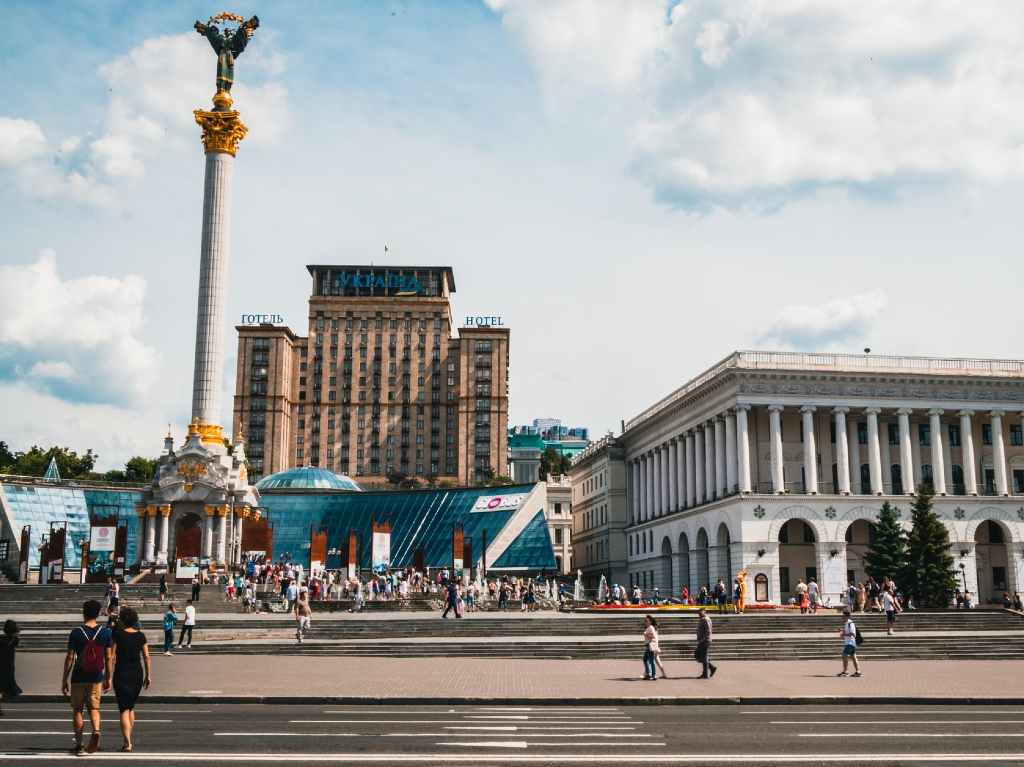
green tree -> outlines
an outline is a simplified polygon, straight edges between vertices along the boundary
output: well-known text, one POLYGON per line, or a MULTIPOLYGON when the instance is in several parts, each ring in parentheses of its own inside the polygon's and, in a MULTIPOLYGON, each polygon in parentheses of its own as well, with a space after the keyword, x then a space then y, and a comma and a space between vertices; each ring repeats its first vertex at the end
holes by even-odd
POLYGON ((539 477, 542 482, 550 475, 563 475, 568 474, 571 466, 571 457, 562 453, 556 447, 548 445, 542 452, 540 462, 539 477))
POLYGON ((954 559, 950 551, 951 545, 947 529, 933 510, 931 488, 921 485, 912 504, 912 528, 907 539, 907 560, 898 583, 904 592, 913 596, 916 604, 923 606, 938 607, 947 606, 956 587, 956 574, 954 568, 954 559))
POLYGON ((10 451, 6 442, 0 440, 0 473, 11 473, 16 462, 16 456, 10 451))
POLYGON ((490 477, 487 481, 485 485, 493 487, 508 486, 514 484, 511 477, 500 475, 490 477))
POLYGON ((130 482, 151 482, 155 475, 158 460, 150 459, 141 456, 135 456, 128 460, 125 465, 125 472, 126 480, 130 482))
POLYGON ((69 448, 56 446, 47 449, 34 445, 27 451, 15 453, 15 461, 11 473, 33 476, 43 476, 51 458, 55 458, 62 478, 67 479, 75 479, 88 478, 92 473, 98 457, 91 449, 80 455, 69 448))
POLYGON ((907 543, 906 534, 901 527, 896 509, 886 500, 881 507, 876 523, 871 523, 873 539, 864 557, 866 573, 879 581, 886 577, 895 578, 903 572, 907 559, 907 543))

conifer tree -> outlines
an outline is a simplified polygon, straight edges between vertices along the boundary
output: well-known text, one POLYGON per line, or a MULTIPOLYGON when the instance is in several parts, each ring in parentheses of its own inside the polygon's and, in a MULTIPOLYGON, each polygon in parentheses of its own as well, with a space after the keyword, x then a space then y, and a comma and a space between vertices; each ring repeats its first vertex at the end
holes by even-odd
POLYGON ((895 578, 903 572, 907 561, 907 537, 900 524, 896 509, 886 500, 881 507, 876 523, 871 523, 873 539, 864 557, 866 573, 880 583, 885 577, 895 578))
POLYGON ((921 606, 946 607, 956 587, 956 577, 948 530, 932 509, 932 490, 926 486, 920 486, 912 504, 912 528, 907 539, 907 563, 897 583, 904 594, 913 595, 916 604, 921 606))

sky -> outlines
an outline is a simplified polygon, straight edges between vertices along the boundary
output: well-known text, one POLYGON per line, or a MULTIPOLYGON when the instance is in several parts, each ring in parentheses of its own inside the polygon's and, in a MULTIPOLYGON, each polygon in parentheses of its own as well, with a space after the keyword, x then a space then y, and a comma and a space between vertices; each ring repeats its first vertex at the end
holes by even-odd
MULTIPOLYGON (((262 24, 236 65, 235 105, 249 129, 235 162, 222 421, 230 424, 238 320, 245 313, 276 313, 305 334, 309 263, 451 264, 456 277, 453 316, 500 315, 511 330, 510 423, 552 416, 602 435, 738 348, 1018 358, 1022 342, 1019 202, 1024 180, 1024 4, 993 0, 834 3, 829 0, 386 0, 307 2, 232 8, 262 24)), ((16 449, 59 443, 100 453, 99 468, 116 468, 132 455, 157 455, 168 426, 181 437, 189 416, 201 221, 203 154, 191 110, 210 107, 216 56, 191 25, 223 9, 200 3, 7 0, 0 8, 0 66, 6 74, 0 129, 0 438, 16 449)))

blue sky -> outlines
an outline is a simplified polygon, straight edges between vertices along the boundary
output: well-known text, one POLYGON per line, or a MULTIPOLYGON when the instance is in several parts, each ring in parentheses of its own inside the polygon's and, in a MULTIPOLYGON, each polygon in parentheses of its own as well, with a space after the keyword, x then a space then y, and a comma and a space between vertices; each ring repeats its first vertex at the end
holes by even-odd
MULTIPOLYGON (((511 421, 551 415, 604 432, 738 347, 874 350, 889 353, 1019 357, 1019 213, 1024 68, 1022 11, 1006 3, 881 3, 616 0, 445 2, 279 3, 232 10, 259 14, 263 25, 237 65, 236 104, 250 129, 236 162, 228 320, 248 312, 278 312, 302 333, 309 286, 304 264, 318 262, 447 263, 456 269, 455 314, 501 314, 512 329, 511 421)), ((207 106, 213 88, 214 56, 190 24, 221 9, 198 3, 5 3, 0 12, 0 63, 10 84, 0 114, 0 302, 0 438, 16 446, 57 441, 99 449, 104 466, 158 450, 167 422, 180 433, 188 416, 203 160, 191 109, 207 106)), ((231 411, 234 332, 228 342, 224 411, 231 411)))

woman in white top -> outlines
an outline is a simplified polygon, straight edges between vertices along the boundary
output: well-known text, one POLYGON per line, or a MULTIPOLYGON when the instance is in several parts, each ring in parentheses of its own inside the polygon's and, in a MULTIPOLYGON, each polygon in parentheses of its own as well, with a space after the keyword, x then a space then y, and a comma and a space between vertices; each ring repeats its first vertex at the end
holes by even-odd
POLYGON ((657 676, 655 667, 661 671, 663 678, 667 678, 667 673, 660 659, 660 648, 656 618, 648 614, 645 618, 644 640, 645 644, 645 651, 644 658, 645 674, 644 679, 656 680, 657 676))

